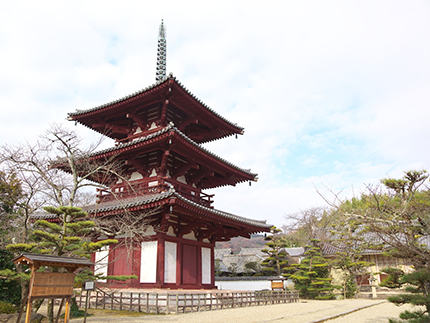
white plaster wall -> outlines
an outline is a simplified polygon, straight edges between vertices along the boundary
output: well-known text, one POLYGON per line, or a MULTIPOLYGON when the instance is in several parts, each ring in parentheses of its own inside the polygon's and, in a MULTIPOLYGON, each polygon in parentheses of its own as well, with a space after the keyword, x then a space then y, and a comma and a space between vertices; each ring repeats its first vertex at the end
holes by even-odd
POLYGON ((148 183, 148 187, 158 186, 156 185, 158 185, 158 181, 152 181, 148 183))
POLYGON ((166 235, 176 237, 176 233, 175 235, 174 230, 172 226, 169 226, 168 231, 167 230, 166 235))
MULTIPOLYGON (((223 281, 219 281, 215 280, 215 284, 219 290, 237 290, 246 291, 271 290, 271 282, 268 280, 253 280, 223 281)), ((286 280, 288 281, 284 281, 284 286, 290 288, 294 288, 294 283, 290 280, 286 280)))
POLYGON ((187 184, 187 183, 186 179, 184 175, 180 175, 182 176, 177 177, 177 181, 182 183, 187 184))
MULTIPOLYGON (((107 276, 108 268, 108 262, 109 248, 110 247, 106 246, 99 250, 101 251, 95 252, 95 264, 94 273, 96 274, 100 274, 106 276, 107 276)), ((105 280, 99 280, 97 281, 103 282, 107 281, 105 280)))
POLYGON ((144 177, 138 172, 134 172, 131 174, 130 181, 139 180, 137 179, 141 179, 144 177))
POLYGON ((185 235, 183 235, 183 238, 186 239, 190 240, 197 241, 197 240, 193 231, 185 235))
POLYGON ((145 236, 149 236, 154 235, 157 233, 154 230, 153 226, 149 225, 146 230, 144 234, 145 236))
POLYGON ((202 269, 202 283, 205 284, 210 284, 211 282, 211 249, 202 247, 201 249, 202 269))
POLYGON ((177 247, 177 243, 165 241, 165 256, 164 277, 164 282, 167 283, 176 283, 176 275, 177 247))
POLYGON ((140 283, 155 283, 156 281, 157 254, 157 241, 143 241, 141 247, 141 256, 140 279, 140 283))

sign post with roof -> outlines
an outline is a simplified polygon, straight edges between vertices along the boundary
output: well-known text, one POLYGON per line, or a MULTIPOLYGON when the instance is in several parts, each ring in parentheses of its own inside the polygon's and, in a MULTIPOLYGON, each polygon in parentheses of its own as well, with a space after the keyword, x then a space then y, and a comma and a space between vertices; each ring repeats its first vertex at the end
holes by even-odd
MULTIPOLYGON (((16 265, 26 265, 30 267, 31 271, 31 276, 27 301, 27 307, 25 323, 29 323, 31 318, 32 304, 33 300, 42 298, 47 299, 62 299, 55 322, 58 322, 64 302, 66 302, 64 323, 68 323, 70 302, 73 291, 75 276, 75 271, 80 268, 93 266, 94 264, 86 259, 65 257, 44 255, 40 254, 23 253, 13 260, 16 265), (54 267, 64 267, 68 272, 36 272, 41 266, 54 267)), ((23 310, 23 306, 18 317, 18 322, 20 322, 23 310)))

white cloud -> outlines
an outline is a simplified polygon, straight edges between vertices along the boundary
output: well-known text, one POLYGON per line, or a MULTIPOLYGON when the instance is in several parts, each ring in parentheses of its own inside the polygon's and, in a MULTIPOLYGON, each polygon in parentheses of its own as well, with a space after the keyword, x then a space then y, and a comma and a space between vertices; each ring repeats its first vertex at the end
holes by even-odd
MULTIPOLYGON (((218 1, 210 5, 200 1, 166 1, 162 4, 137 1, 116 2, 110 1, 76 1, 67 3, 55 1, 1 3, 0 12, 0 106, 1 110, 0 129, 1 144, 33 138, 53 122, 64 122, 68 112, 93 107, 132 93, 153 83, 155 78, 157 32, 161 18, 165 19, 168 37, 167 68, 193 93, 216 111, 245 128, 245 135, 208 144, 208 148, 228 160, 259 173, 259 182, 252 185, 240 184, 236 188, 216 189, 215 207, 253 218, 265 218, 279 226, 283 223, 283 214, 324 203, 314 189, 326 185, 349 196, 363 187, 363 183, 376 183, 381 177, 401 175, 401 171, 412 168, 428 168, 430 159, 426 143, 428 132, 430 76, 430 5, 425 1, 275 1, 267 5, 254 5, 248 1, 218 1)), ((82 134, 90 139, 95 136, 81 126, 82 134)))

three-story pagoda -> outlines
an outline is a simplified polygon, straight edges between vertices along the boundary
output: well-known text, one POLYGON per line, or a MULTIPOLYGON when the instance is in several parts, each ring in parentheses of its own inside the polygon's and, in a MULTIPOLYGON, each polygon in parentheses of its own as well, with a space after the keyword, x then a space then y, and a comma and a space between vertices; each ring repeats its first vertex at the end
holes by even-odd
MULTIPOLYGON (((128 284, 134 287, 155 288, 215 288, 214 261, 215 241, 225 241, 237 236, 248 237, 254 233, 270 230, 270 226, 264 221, 253 220, 217 210, 212 205, 214 196, 202 192, 206 189, 256 180, 257 175, 230 163, 202 147, 203 143, 243 133, 243 129, 219 115, 195 97, 174 76, 165 74, 165 32, 163 22, 160 27, 158 52, 157 81, 154 85, 117 100, 88 110, 69 113, 69 119, 88 127, 115 140, 115 146, 87 157, 93 160, 111 158, 122 164, 123 178, 111 178, 109 190, 100 191, 97 204, 85 209, 91 216, 120 217, 126 212, 149 214, 147 237, 134 247, 134 261, 127 260, 127 252, 121 247, 115 248, 110 254, 104 272, 109 275, 137 275, 138 279, 128 284)), ((106 252, 97 253, 96 258, 102 258, 106 252)))

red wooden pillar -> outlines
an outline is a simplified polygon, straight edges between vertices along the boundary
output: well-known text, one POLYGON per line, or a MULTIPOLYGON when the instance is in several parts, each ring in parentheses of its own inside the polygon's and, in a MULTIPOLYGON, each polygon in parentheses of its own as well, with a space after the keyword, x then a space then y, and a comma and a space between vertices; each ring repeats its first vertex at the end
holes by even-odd
POLYGON ((113 269, 115 257, 114 247, 115 249, 116 245, 111 245, 108 250, 109 250, 108 258, 107 271, 107 275, 113 275, 113 269))
POLYGON ((132 281, 131 285, 135 287, 139 287, 140 283, 140 276, 141 256, 141 243, 133 245, 133 255, 132 274, 137 276, 139 278, 137 279, 132 281))
POLYGON ((196 258, 197 266, 197 283, 198 287, 202 288, 202 249, 200 245, 198 245, 197 248, 196 258))
POLYGON ((211 287, 214 288, 215 288, 215 260, 214 249, 214 245, 213 245, 209 248, 211 248, 211 287))
POLYGON ((157 247, 157 261, 156 282, 156 287, 159 288, 163 287, 164 283, 164 279, 165 259, 165 242, 163 238, 159 238, 158 240, 157 247))
POLYGON ((177 287, 181 287, 182 285, 182 271, 183 265, 182 267, 183 259, 183 251, 182 253, 183 246, 182 242, 179 242, 178 240, 177 247, 177 257, 176 262, 177 260, 176 275, 176 283, 177 287))

